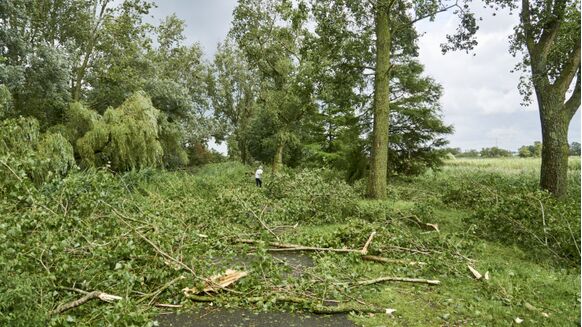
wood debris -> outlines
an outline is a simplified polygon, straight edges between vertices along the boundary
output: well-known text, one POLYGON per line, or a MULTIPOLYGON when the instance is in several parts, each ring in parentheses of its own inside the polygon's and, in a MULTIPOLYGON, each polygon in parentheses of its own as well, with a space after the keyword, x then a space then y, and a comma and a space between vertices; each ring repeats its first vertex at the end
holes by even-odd
POLYGON ((520 324, 523 323, 524 320, 518 317, 517 316, 514 320, 514 321, 516 324, 520 324))
POLYGON ((371 243, 373 239, 376 234, 375 230, 374 232, 371 233, 363 248, 362 247, 361 253, 362 255, 366 255, 368 252, 368 248, 371 243))
POLYGON ((122 297, 110 294, 105 293, 100 291, 87 292, 82 290, 76 289, 68 289, 73 290, 85 295, 77 300, 59 306, 50 313, 55 314, 59 314, 63 312, 81 305, 91 300, 95 299, 99 299, 105 302, 111 302, 122 299, 122 297))
POLYGON ((222 289, 223 289, 232 284, 241 278, 248 275, 248 272, 243 271, 239 271, 228 269, 222 274, 212 276, 206 280, 205 284, 203 289, 191 288, 185 288, 182 290, 185 295, 204 293, 217 292, 222 289))
POLYGON ((471 272, 475 278, 476 279, 478 280, 482 278, 482 275, 474 268, 469 265, 467 265, 468 268, 471 272))
POLYGON ((440 233, 440 231, 438 225, 439 224, 425 223, 425 225, 434 229, 435 231, 440 233))
POLYGON ((387 308, 385 311, 386 314, 391 316, 396 310, 395 309, 387 308))

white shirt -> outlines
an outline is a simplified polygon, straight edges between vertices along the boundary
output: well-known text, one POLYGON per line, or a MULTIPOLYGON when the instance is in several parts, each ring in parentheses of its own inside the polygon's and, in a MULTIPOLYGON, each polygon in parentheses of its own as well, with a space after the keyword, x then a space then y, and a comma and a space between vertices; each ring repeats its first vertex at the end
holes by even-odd
POLYGON ((260 179, 261 179, 263 172, 263 170, 261 169, 257 169, 255 173, 255 178, 260 179))

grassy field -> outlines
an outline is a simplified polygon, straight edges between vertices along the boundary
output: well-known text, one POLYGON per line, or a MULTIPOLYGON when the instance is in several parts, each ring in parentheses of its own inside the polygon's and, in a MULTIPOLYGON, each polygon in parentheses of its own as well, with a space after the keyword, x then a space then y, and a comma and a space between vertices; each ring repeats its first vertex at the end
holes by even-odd
MULTIPOLYGON (((447 160, 444 169, 449 171, 468 170, 476 170, 492 172, 507 173, 539 173, 541 162, 541 158, 525 158, 514 157, 510 158, 460 158, 452 160, 447 160)), ((581 163, 579 156, 573 156, 569 158, 568 166, 571 172, 580 171, 581 163)))
POLYGON ((17 194, 0 199, 0 275, 8 277, 0 279, 0 325, 18 326, 127 325, 154 325, 162 309, 152 306, 156 303, 180 305, 184 312, 206 305, 183 296, 182 288, 202 285, 204 278, 231 268, 247 270, 250 274, 233 285, 233 292, 220 292, 212 297, 215 307, 267 310, 313 310, 333 299, 340 307, 394 309, 393 315, 352 313, 349 318, 361 326, 504 326, 514 324, 517 318, 524 320, 524 325, 569 326, 580 325, 580 236, 580 166, 573 167, 568 199, 559 203, 537 189, 535 160, 458 160, 448 163, 441 172, 390 181, 388 200, 370 201, 362 197, 363 183, 350 186, 339 180, 334 172, 325 170, 290 171, 280 176, 265 175, 265 188, 256 188, 248 167, 233 163, 210 165, 193 172, 143 171, 116 177, 104 171, 80 172, 32 191, 25 198, 17 194), (298 276, 267 250, 269 246, 241 244, 240 239, 287 242, 309 246, 360 249, 374 230, 377 234, 369 248, 370 254, 403 261, 388 263, 363 261, 358 254, 309 253, 314 264, 298 276), (55 308, 82 296, 69 288, 97 290, 124 297, 114 304, 92 301, 58 315, 50 314, 55 308), (385 276, 440 280, 440 285, 391 282, 357 287, 356 282, 385 276), (468 265, 491 278, 476 280, 468 269, 468 265), (302 303, 281 301, 281 297, 304 299, 302 303), (276 231, 276 238, 265 226, 276 231), (413 260, 424 264, 405 264, 413 260))

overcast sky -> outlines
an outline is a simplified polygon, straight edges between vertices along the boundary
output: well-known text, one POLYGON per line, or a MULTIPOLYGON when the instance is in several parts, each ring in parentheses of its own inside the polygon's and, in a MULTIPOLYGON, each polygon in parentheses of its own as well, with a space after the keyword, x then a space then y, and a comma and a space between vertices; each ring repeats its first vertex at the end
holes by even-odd
MULTIPOLYGON (((520 106, 521 98, 517 90, 519 75, 509 72, 518 60, 508 53, 508 38, 518 17, 499 12, 495 17, 475 6, 477 13, 483 17, 478 34, 479 46, 475 49, 475 56, 462 53, 450 53, 442 56, 439 45, 445 40, 445 34, 454 32, 457 20, 453 15, 443 14, 433 22, 421 22, 418 26, 419 31, 425 33, 420 40, 420 60, 425 66, 425 71, 444 87, 444 95, 441 100, 444 120, 455 127, 455 133, 448 137, 451 146, 466 149, 479 149, 496 145, 500 147, 515 150, 522 145, 529 144, 542 139, 538 111, 535 103, 527 107, 520 106)), ((187 23, 186 31, 187 41, 191 43, 200 42, 209 60, 212 56, 218 43, 224 39, 229 29, 233 10, 236 5, 237 0, 158 0, 158 8, 153 10, 153 22, 157 23, 164 17, 174 13, 187 23)), ((580 142, 581 126, 580 110, 570 124, 569 141, 580 142)), ((224 151, 224 145, 219 149, 224 151)))

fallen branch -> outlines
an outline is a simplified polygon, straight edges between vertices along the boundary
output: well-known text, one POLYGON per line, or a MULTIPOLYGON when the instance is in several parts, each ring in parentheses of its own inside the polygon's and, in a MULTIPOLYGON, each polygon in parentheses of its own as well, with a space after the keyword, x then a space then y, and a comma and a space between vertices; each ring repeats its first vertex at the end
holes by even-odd
MULTIPOLYGON (((353 249, 347 249, 327 248, 313 247, 294 244, 283 243, 275 242, 269 242, 265 243, 271 246, 278 247, 273 249, 267 249, 267 251, 275 252, 282 251, 303 251, 326 252, 354 253, 361 253, 361 250, 353 249)), ((237 242, 248 244, 259 244, 264 242, 259 241, 244 239, 242 239, 237 242)))
POLYGON ((138 235, 141 238, 153 247, 155 251, 167 259, 177 264, 185 269, 195 276, 195 272, 187 265, 181 261, 173 257, 162 250, 154 243, 125 220, 129 218, 119 212, 111 205, 105 202, 102 202, 106 205, 109 206, 119 219, 122 222, 138 235))
MULTIPOLYGON (((399 282, 418 283, 422 283, 432 285, 439 285, 441 281, 437 280, 432 280, 415 278, 397 277, 381 277, 376 279, 360 281, 352 283, 352 285, 362 286, 369 285, 377 283, 386 282, 399 282)), ((337 284, 342 284, 341 282, 337 284)))
POLYGON ((118 296, 109 294, 99 291, 88 292, 76 289, 70 289, 85 294, 85 295, 77 300, 61 305, 51 312, 51 314, 55 315, 79 306, 91 300, 95 299, 99 299, 105 302, 112 302, 116 300, 120 300, 123 298, 118 296))
MULTIPOLYGON (((101 201, 105 205, 109 206, 119 219, 122 222, 131 230, 137 234, 141 238, 153 247, 155 251, 161 255, 165 258, 177 264, 185 269, 191 273, 193 277, 203 281, 212 283, 212 282, 196 275, 194 271, 187 265, 181 261, 173 257, 162 250, 154 243, 125 220, 125 219, 132 220, 128 217, 127 217, 119 212, 111 205, 105 202, 101 201)), ((239 293, 237 291, 228 289, 226 288, 222 288, 229 292, 239 293)))
POLYGON ((248 275, 248 272, 243 271, 239 271, 228 269, 222 274, 212 276, 207 279, 203 289, 189 288, 184 288, 182 291, 186 294, 194 294, 214 292, 223 289, 239 280, 239 279, 248 275))
POLYGON ((363 254, 362 259, 366 260, 371 261, 386 263, 402 264, 409 265, 426 265, 426 263, 424 262, 418 261, 414 261, 398 259, 392 259, 378 256, 368 255, 364 255, 363 254))
MULTIPOLYGON (((357 253, 361 255, 362 259, 370 261, 411 265, 425 265, 425 262, 410 261, 406 260, 393 259, 371 255, 366 255, 362 253, 365 249, 367 251, 366 245, 369 245, 374 234, 373 232, 368 241, 362 250, 352 249, 323 248, 284 243, 274 242, 267 242, 266 244, 277 248, 266 249, 271 252, 298 251, 328 252, 349 253, 357 253)), ((237 242, 247 244, 260 244, 266 242, 246 239, 241 239, 237 242)))
POLYGON ((469 265, 467 265, 468 268, 475 278, 476 279, 478 280, 482 278, 482 276, 480 272, 479 272, 474 268, 469 265))
MULTIPOLYGON (((297 297, 289 296, 277 296, 273 298, 257 297, 246 298, 245 300, 250 303, 267 302, 282 302, 293 303, 302 305, 307 311, 318 314, 334 314, 354 312, 359 313, 387 313, 387 309, 368 306, 356 305, 350 305, 328 306, 314 303, 313 301, 297 297)), ((187 297, 192 300, 198 302, 213 302, 218 299, 212 296, 211 296, 189 295, 187 297)))
POLYGON ((373 239, 376 234, 375 230, 374 232, 371 233, 363 248, 362 247, 361 253, 362 255, 366 255, 368 252, 368 248, 371 243, 373 239))
POLYGON ((259 222, 262 226, 278 240, 279 240, 279 238, 277 234, 273 232, 273 230, 260 218, 263 216, 264 212, 267 207, 266 206, 264 206, 259 217, 252 209, 247 206, 246 202, 239 197, 235 193, 235 196, 243 206, 246 209, 251 212, 251 213, 259 222))
POLYGON ((155 307, 168 308, 180 308, 183 306, 180 304, 171 304, 158 303, 154 304, 155 307))

